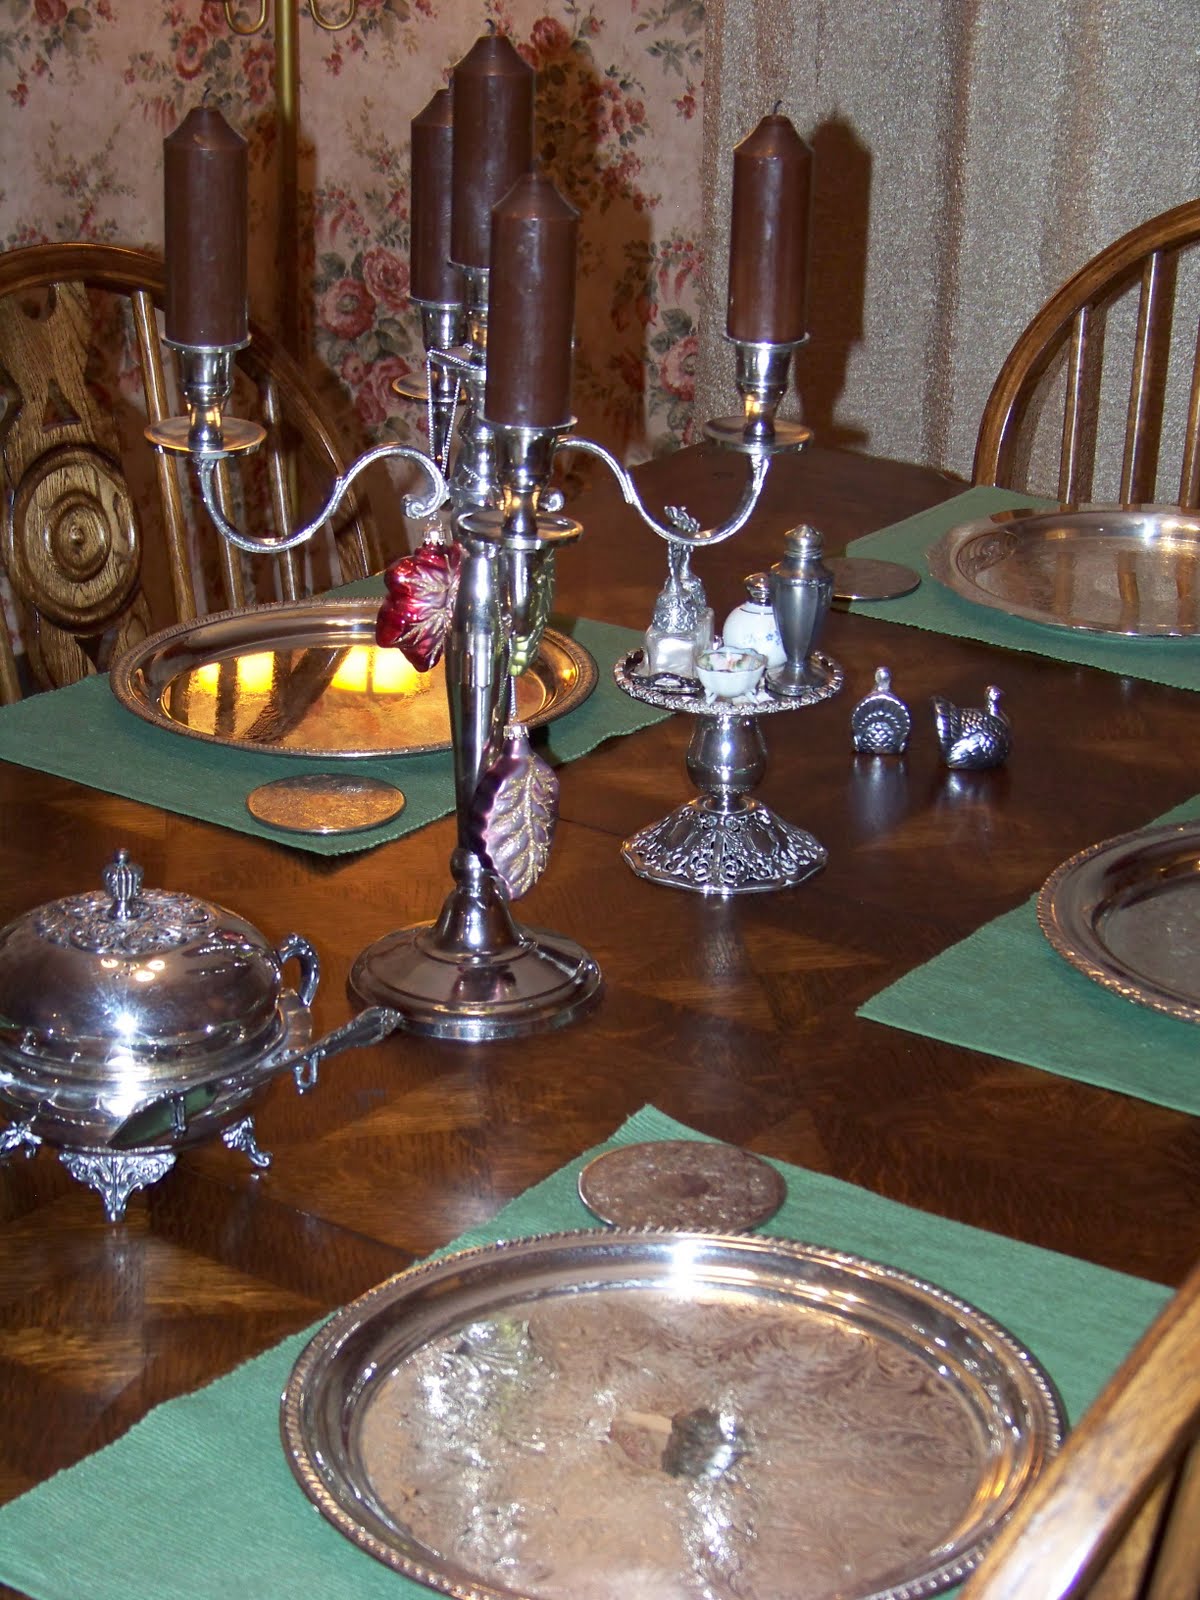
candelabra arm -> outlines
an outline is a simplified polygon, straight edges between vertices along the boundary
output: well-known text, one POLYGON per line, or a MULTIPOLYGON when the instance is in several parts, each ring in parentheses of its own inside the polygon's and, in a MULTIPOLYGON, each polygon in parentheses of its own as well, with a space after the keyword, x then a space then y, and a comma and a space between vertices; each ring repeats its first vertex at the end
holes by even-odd
POLYGON ((609 451, 596 442, 581 436, 567 435, 558 440, 557 448, 578 450, 597 457, 611 470, 619 485, 624 499, 653 531, 668 541, 693 547, 706 547, 718 544, 736 534, 747 522, 756 508, 768 470, 770 457, 769 452, 750 449, 744 451, 750 461, 751 473, 733 516, 715 527, 705 528, 681 506, 665 506, 666 524, 657 520, 644 505, 629 473, 609 451))
POLYGON ((390 459, 407 459, 417 464, 429 479, 430 487, 426 495, 407 494, 403 502, 405 514, 417 518, 429 516, 443 503, 447 494, 446 482, 437 465, 421 450, 398 443, 388 443, 367 451, 336 479, 328 500, 319 513, 306 525, 279 538, 255 537, 243 533, 228 521, 220 507, 215 474, 222 456, 196 455, 195 461, 203 504, 222 537, 238 548, 253 554, 277 555, 305 543, 335 514, 355 478, 363 471, 378 462, 390 459))

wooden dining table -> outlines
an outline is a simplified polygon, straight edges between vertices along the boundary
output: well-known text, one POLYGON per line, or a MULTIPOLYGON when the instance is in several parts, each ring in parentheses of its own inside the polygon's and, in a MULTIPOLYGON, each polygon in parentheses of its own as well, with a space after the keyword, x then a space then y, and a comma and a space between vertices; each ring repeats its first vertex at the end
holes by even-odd
MULTIPOLYGON (((621 840, 692 796, 685 760, 692 719, 678 715, 605 745, 561 769, 560 821, 548 871, 518 909, 523 921, 572 935, 600 962, 606 990, 598 1009, 564 1029, 478 1045, 396 1036, 328 1063, 312 1095, 277 1081, 257 1118, 259 1141, 274 1157, 263 1175, 217 1141, 187 1151, 166 1179, 134 1195, 120 1224, 47 1151, 0 1166, 0 1498, 12 1497, 119 1436, 153 1406, 216 1377, 452 1239, 651 1104, 700 1132, 852 1182, 893 1200, 1173 1286, 1200 1255, 1200 1120, 1155 1104, 859 1018, 856 1008, 887 985, 1029 897, 1059 863, 1088 844, 1139 826, 1200 791, 1197 700, 1189 693, 833 609, 821 645, 845 670, 845 688, 829 702, 764 719, 769 764, 758 795, 827 847, 825 869, 794 889, 719 898, 660 886, 637 877, 620 858, 621 840), (1008 763, 985 773, 950 773, 934 742, 930 696, 975 706, 996 683, 1015 730, 1008 763), (914 737, 902 762, 854 754, 848 713, 883 664, 913 711, 914 737)), ((253 921, 274 942, 296 930, 317 946, 324 969, 314 1019, 323 1031, 347 1017, 346 976, 357 953, 384 932, 435 916, 449 885, 452 817, 375 850, 327 858, 174 815, 23 767, 0 765, 0 920, 93 884, 118 845, 129 848, 151 884, 214 900, 253 921)), ((935 470, 815 447, 774 461, 762 502, 744 531, 695 561, 719 620, 744 597, 743 576, 781 558, 785 531, 803 522, 819 528, 832 555, 849 540, 948 498, 965 486, 935 470)), ((594 481, 571 498, 585 535, 558 559, 561 610, 643 629, 665 573, 664 547, 607 482, 594 481)), ((701 445, 638 469, 637 482, 650 505, 681 504, 711 522, 737 503, 746 464, 737 454, 701 445)))

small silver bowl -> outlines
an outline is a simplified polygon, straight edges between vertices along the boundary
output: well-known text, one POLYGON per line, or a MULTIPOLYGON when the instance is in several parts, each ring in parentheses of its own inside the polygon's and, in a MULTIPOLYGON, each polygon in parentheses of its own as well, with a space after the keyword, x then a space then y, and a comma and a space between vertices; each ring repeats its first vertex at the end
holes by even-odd
POLYGON ((156 1181, 172 1168, 179 1148, 217 1134, 261 1168, 271 1160, 255 1143, 252 1110, 274 1077, 290 1068, 301 1093, 314 1085, 322 1057, 385 1037, 399 1023, 399 1013, 377 1006, 313 1043, 310 1007, 320 980, 319 960, 310 943, 293 933, 275 950, 256 927, 215 904, 181 894, 142 888, 142 872, 122 849, 104 873, 105 889, 50 902, 26 913, 0 930, 0 1100, 12 1122, 0 1135, 0 1159, 50 1144, 73 1176, 99 1191, 110 1220, 120 1220, 131 1191, 156 1181), (285 986, 282 967, 294 959, 300 968, 297 989, 285 986))

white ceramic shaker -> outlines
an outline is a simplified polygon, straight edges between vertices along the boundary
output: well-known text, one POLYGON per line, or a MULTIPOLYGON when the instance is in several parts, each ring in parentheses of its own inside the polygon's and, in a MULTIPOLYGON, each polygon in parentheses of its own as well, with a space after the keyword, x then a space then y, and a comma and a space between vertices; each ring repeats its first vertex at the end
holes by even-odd
POLYGON ((730 613, 724 625, 722 640, 727 649, 756 651, 765 657, 768 669, 781 667, 786 661, 786 651, 779 632, 772 605, 769 573, 759 572, 748 575, 744 581, 748 598, 730 613))

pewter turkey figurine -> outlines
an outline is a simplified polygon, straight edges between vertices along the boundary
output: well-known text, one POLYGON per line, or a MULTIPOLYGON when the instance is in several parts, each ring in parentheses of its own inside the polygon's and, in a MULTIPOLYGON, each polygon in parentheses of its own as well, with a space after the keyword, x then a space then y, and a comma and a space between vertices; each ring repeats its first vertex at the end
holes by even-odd
POLYGON ((906 749, 911 729, 911 715, 907 705, 891 690, 891 676, 888 668, 881 666, 875 671, 875 688, 856 704, 851 713, 850 722, 855 751, 870 754, 900 754, 906 749))
POLYGON ((1011 723, 999 707, 1001 690, 993 685, 986 688, 987 709, 960 708, 941 696, 932 697, 938 740, 944 762, 950 768, 961 770, 981 770, 1002 764, 1010 753, 1012 740, 1011 723))

